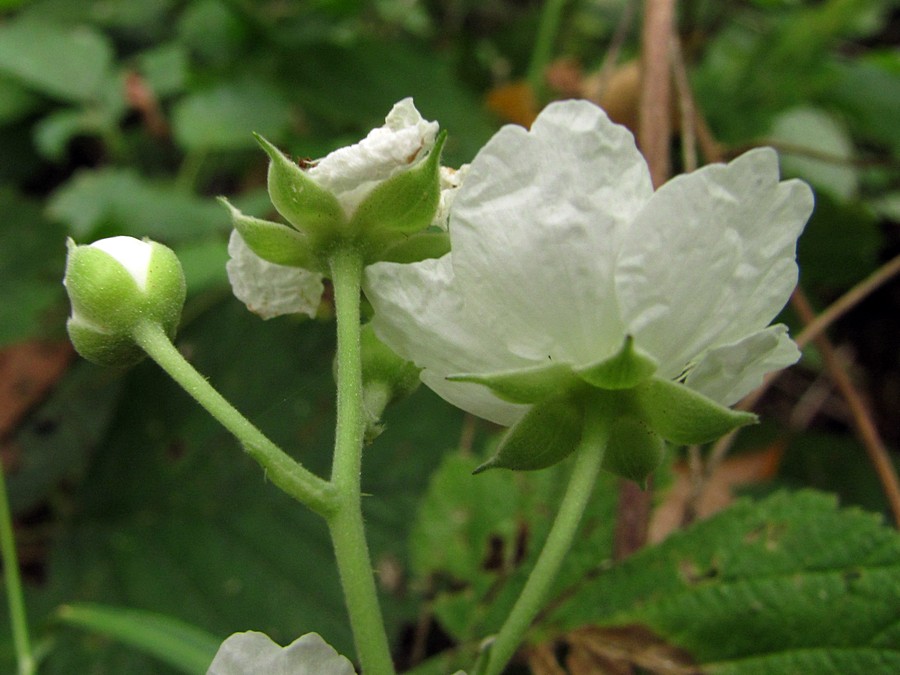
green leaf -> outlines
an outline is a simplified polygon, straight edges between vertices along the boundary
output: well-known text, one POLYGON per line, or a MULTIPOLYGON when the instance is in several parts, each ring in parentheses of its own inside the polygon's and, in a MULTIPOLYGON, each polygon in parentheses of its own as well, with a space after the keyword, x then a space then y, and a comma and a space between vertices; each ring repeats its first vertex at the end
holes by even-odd
POLYGON ((220 639, 196 627, 172 617, 151 612, 86 603, 76 603, 59 607, 56 617, 64 623, 83 628, 119 641, 150 654, 187 675, 204 675, 218 649, 220 639))
MULTIPOLYGON (((516 600, 543 545, 566 485, 571 464, 567 462, 539 472, 492 471, 476 476, 470 475, 478 460, 461 452, 446 456, 429 482, 427 493, 419 507, 409 543, 416 583, 429 588, 434 598, 432 607, 441 625, 462 647, 456 660, 442 663, 441 673, 472 666, 475 650, 482 639, 498 630, 516 600)), ((601 472, 597 487, 585 513, 580 532, 553 586, 553 596, 562 593, 611 556, 617 497, 617 478, 601 472)))
POLYGON ((581 369, 575 370, 575 374, 584 381, 595 387, 608 390, 629 389, 646 380, 655 372, 658 364, 654 359, 634 346, 633 336, 627 336, 619 352, 609 358, 581 369))
POLYGON ((20 18, 0 25, 0 72, 14 78, 33 90, 68 101, 83 101, 91 99, 98 91, 103 81, 111 72, 113 50, 106 36, 85 26, 67 26, 31 18, 20 18))
MULTIPOLYGON (((360 234, 367 239, 378 239, 383 244, 396 240, 398 235, 411 234, 425 229, 431 224, 440 200, 439 176, 441 151, 447 136, 446 131, 442 131, 426 159, 413 168, 401 172, 376 186, 356 209, 349 224, 349 231, 360 234)), ((371 254, 377 258, 380 250, 371 254)))
POLYGON ((270 158, 268 174, 268 191, 273 204, 281 215, 298 230, 318 242, 328 241, 342 231, 346 220, 342 208, 334 195, 321 187, 296 164, 262 136, 256 135, 257 141, 270 158))
POLYGON ((859 169, 854 166, 855 150, 847 131, 830 115, 821 109, 808 107, 798 107, 782 113, 774 120, 770 134, 771 138, 788 146, 780 151, 782 173, 786 177, 801 177, 818 189, 828 191, 835 197, 846 202, 857 194, 859 185, 859 169), (827 162, 808 155, 804 151, 814 154, 819 153, 828 158, 827 162))
POLYGON ((274 138, 282 138, 289 127, 291 117, 289 104, 276 89, 261 81, 240 81, 225 82, 208 90, 190 94, 179 101, 173 112, 172 122, 174 134, 180 145, 189 150, 198 151, 250 149, 254 145, 252 131, 274 138))
POLYGON ((48 214, 53 218, 66 223, 72 236, 81 240, 88 240, 116 234, 126 234, 141 238, 145 236, 167 242, 203 238, 214 232, 224 232, 227 228, 227 218, 220 208, 210 200, 200 199, 177 188, 174 183, 152 181, 129 169, 106 168, 94 171, 84 170, 79 172, 52 195, 48 204, 48 214))
POLYGON ((0 211, 3 219, 0 228, 0 286, 3 290, 3 299, 0 303, 0 345, 35 337, 62 337, 61 325, 65 312, 65 298, 61 282, 65 264, 65 232, 57 224, 50 222, 44 217, 40 204, 17 194, 7 187, 0 187, 0 211))
POLYGON ((565 391, 577 382, 570 367, 560 364, 550 363, 545 366, 488 374, 456 374, 446 377, 451 381, 476 383, 487 387, 500 398, 513 403, 528 404, 537 403, 565 391))
POLYGON ((307 236, 302 233, 282 224, 245 215, 233 206, 223 196, 218 201, 230 210, 233 225, 247 244, 258 256, 274 264, 318 270, 321 266, 307 236))
MULTIPOLYGON (((80 601, 132 607, 174 616, 222 637, 252 626, 264 630, 282 645, 290 642, 302 626, 313 628, 342 653, 352 657, 353 645, 328 535, 322 520, 279 492, 225 431, 152 363, 146 361, 129 371, 123 381, 116 373, 81 362, 73 372, 85 370, 94 377, 79 387, 57 387, 59 397, 34 410, 22 428, 45 444, 47 454, 62 448, 69 466, 62 484, 51 476, 46 482, 58 486, 51 499, 65 499, 72 507, 53 521, 54 535, 48 546, 46 583, 35 589, 38 599, 29 605, 37 621, 58 604, 80 601), (88 418, 92 406, 114 416, 110 425, 88 418), (103 409, 106 382, 123 388, 103 409)), ((235 299, 219 297, 219 301, 194 308, 194 319, 180 330, 177 346, 190 352, 192 362, 231 401, 274 440, 319 475, 328 475, 333 439, 333 323, 284 319, 264 326, 235 299)), ((424 388, 387 410, 385 430, 368 451, 363 486, 367 533, 375 565, 384 570, 407 568, 406 536, 413 522, 415 505, 450 438, 459 438, 463 415, 424 388)), ((168 672, 131 649, 83 633, 70 631, 54 635, 55 647, 45 663, 47 673, 63 675, 98 671, 144 675, 168 672)), ((418 610, 409 596, 387 590, 380 596, 391 637, 415 620, 418 610)))
POLYGON ((503 468, 519 471, 537 470, 549 467, 560 462, 573 452, 581 439, 583 419, 581 404, 566 394, 544 400, 534 405, 502 438, 495 456, 477 468, 476 473, 495 468, 503 468))
POLYGON ((41 98, 14 79, 7 75, 0 74, 0 123, 5 125, 16 121, 28 115, 40 105, 41 98))
POLYGON ((894 672, 900 665, 900 643, 897 639, 900 622, 900 536, 873 514, 854 509, 839 510, 833 497, 811 491, 780 493, 760 502, 741 501, 725 511, 636 554, 578 587, 548 620, 560 630, 596 623, 609 626, 640 624, 692 655, 704 672, 731 675, 798 672, 837 675, 859 675, 894 672))
POLYGON ((648 421, 653 430, 668 441, 679 444, 694 444, 712 441, 739 427, 755 423, 757 419, 755 415, 722 406, 681 384, 657 378, 653 378, 634 388, 635 401, 640 408, 641 416, 648 421))

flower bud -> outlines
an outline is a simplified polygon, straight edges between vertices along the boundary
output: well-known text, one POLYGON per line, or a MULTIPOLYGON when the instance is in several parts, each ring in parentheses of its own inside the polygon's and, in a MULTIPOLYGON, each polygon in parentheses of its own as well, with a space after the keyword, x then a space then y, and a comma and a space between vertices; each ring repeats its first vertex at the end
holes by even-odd
POLYGON ((124 236, 117 236, 80 246, 69 240, 66 273, 63 281, 73 309, 67 325, 70 338, 77 351, 86 359, 102 365, 128 365, 142 359, 143 353, 132 338, 132 331, 138 323, 147 321, 161 325, 167 334, 174 336, 185 298, 185 282, 180 263, 172 250, 158 243, 124 236))

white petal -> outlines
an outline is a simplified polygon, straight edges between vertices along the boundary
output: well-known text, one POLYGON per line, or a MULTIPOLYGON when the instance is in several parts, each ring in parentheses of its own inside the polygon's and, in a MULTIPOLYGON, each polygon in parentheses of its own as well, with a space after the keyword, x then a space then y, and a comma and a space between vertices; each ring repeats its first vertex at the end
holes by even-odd
POLYGON ((801 355, 796 345, 787 334, 786 326, 778 324, 752 334, 734 343, 709 349, 690 371, 685 382, 687 386, 725 405, 732 405, 759 386, 765 374, 795 364, 801 355))
POLYGON ((146 286, 151 257, 153 250, 151 243, 128 236, 115 236, 93 242, 90 246, 102 250, 118 261, 132 277, 141 291, 146 290, 146 286))
POLYGON ((424 157, 433 146, 439 126, 437 122, 429 122, 423 119, 415 107, 411 98, 406 98, 395 105, 386 118, 384 126, 374 129, 359 143, 338 149, 319 161, 308 170, 308 174, 320 185, 336 195, 348 217, 376 185, 410 166, 424 157))
POLYGON ((277 265, 264 260, 253 253, 236 230, 231 233, 228 249, 230 259, 226 264, 226 270, 235 296, 253 312, 265 319, 287 314, 306 314, 311 317, 316 316, 324 287, 321 275, 304 269, 277 265))
POLYGON ((613 291, 614 264, 623 232, 653 192, 647 168, 627 130, 610 122, 599 107, 584 101, 569 101, 549 105, 536 120, 530 133, 517 126, 505 126, 477 155, 455 200, 450 223, 454 268, 472 313, 490 319, 496 333, 503 336, 509 349, 534 361, 547 359, 584 366, 617 350, 624 337, 613 291))
POLYGON ((465 164, 458 169, 454 169, 442 166, 439 173, 440 181, 440 199, 439 204, 431 225, 438 227, 447 232, 449 228, 449 220, 451 208, 460 187, 468 172, 470 164, 465 164))
POLYGON ((438 259, 429 259, 413 264, 377 263, 366 268, 364 287, 366 295, 376 311, 372 323, 377 336, 400 356, 427 370, 422 380, 452 403, 483 417, 497 421, 511 417, 506 411, 520 407, 502 402, 481 385, 444 383, 446 375, 464 373, 492 372, 530 366, 535 364, 509 353, 484 322, 469 313, 455 287, 451 259, 452 253, 438 259))
POLYGON ((778 182, 777 155, 769 148, 748 152, 727 165, 712 165, 668 182, 654 196, 627 232, 616 271, 616 289, 625 323, 639 345, 661 361, 660 376, 673 377, 710 345, 733 342, 766 326, 785 304, 798 279, 795 258, 796 240, 812 210, 812 193, 807 185, 798 181, 778 182))
POLYGON ((316 633, 307 633, 283 648, 263 633, 252 631, 233 634, 223 642, 208 670, 206 675, 256 675, 260 673, 271 675, 353 675, 355 672, 350 661, 339 654, 316 633))

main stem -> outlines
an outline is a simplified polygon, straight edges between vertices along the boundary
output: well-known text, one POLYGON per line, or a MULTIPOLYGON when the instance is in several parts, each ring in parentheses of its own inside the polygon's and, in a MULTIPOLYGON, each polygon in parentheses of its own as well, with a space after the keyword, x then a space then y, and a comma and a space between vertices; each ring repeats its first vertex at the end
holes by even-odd
POLYGON ((133 337, 143 350, 217 420, 241 442, 247 452, 266 470, 266 478, 293 497, 324 517, 333 510, 336 502, 334 489, 328 482, 312 473, 284 452, 238 411, 200 374, 191 366, 176 348, 159 324, 147 322, 138 325, 133 331, 133 337))
POLYGON ((19 675, 32 675, 35 671, 36 665, 30 643, 23 591, 12 523, 12 516, 9 504, 4 473, 0 466, 0 554, 2 558, 7 596, 15 650, 19 675))
POLYGON ((530 575, 522 592, 500 631, 490 646, 483 675, 499 675, 513 656, 535 617, 542 608, 554 580, 571 545, 593 490, 605 451, 608 437, 608 422, 604 417, 586 421, 584 435, 577 450, 571 476, 556 517, 542 551, 530 575))
POLYGON ((341 250, 334 255, 331 262, 337 329, 337 421, 335 450, 331 481, 336 490, 338 506, 327 518, 359 660, 365 675, 391 675, 395 672, 379 604, 373 571, 365 535, 361 504, 361 464, 365 425, 363 410, 362 372, 360 337, 360 290, 363 265, 361 255, 354 250, 341 250))

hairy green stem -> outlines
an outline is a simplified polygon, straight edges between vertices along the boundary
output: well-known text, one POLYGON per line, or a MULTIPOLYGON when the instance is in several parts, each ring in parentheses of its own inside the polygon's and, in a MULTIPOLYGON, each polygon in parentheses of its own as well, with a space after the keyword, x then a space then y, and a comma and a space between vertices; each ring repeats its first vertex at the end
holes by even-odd
POLYGON ((565 5, 566 0, 547 0, 544 5, 540 20, 534 47, 528 69, 527 78, 529 84, 536 97, 540 98, 545 87, 544 82, 544 77, 547 66, 552 58, 554 46, 559 29, 562 11, 565 5))
POLYGON ((31 647, 21 579, 12 523, 12 516, 7 493, 4 472, 0 466, 0 554, 2 558, 4 573, 4 581, 6 588, 14 645, 18 666, 18 675, 31 675, 36 672, 36 663, 31 647))
POLYGON ((589 501, 605 453, 608 437, 608 420, 602 417, 586 421, 582 440, 577 450, 571 476, 556 517, 542 551, 520 595, 500 631, 489 647, 486 665, 479 675, 499 675, 514 654, 535 617, 541 609, 565 557, 569 551, 583 514, 589 501))
POLYGON ((336 494, 333 486, 308 470, 284 452, 238 411, 201 375, 193 368, 175 347, 160 325, 148 322, 141 322, 133 330, 132 335, 139 346, 205 409, 241 442, 247 453, 263 467, 268 480, 325 518, 336 508, 336 494))
POLYGON ((360 335, 360 292, 363 264, 361 255, 353 249, 337 251, 331 261, 337 328, 337 425, 332 480, 338 499, 338 506, 327 518, 359 660, 365 675, 393 675, 394 670, 378 598, 372 566, 365 535, 361 504, 361 466, 365 424, 363 401, 360 335))

